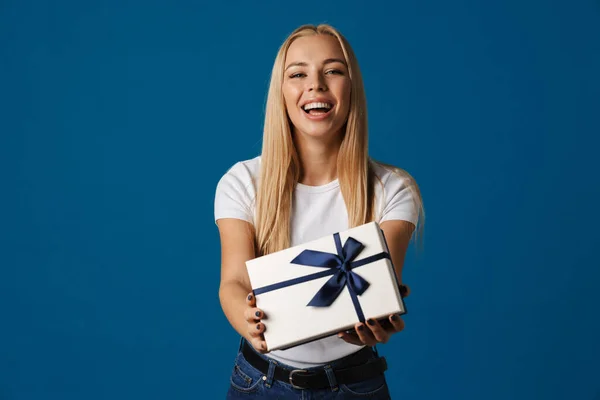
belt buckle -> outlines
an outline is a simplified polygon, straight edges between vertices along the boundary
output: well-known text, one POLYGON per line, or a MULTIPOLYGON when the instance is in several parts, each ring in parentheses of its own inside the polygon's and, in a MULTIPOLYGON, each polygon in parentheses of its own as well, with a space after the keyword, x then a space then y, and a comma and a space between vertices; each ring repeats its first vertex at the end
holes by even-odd
POLYGON ((305 387, 297 386, 293 381, 293 377, 295 373, 308 372, 307 370, 296 369, 289 372, 289 382, 292 386, 293 388, 298 389, 306 389, 305 387))

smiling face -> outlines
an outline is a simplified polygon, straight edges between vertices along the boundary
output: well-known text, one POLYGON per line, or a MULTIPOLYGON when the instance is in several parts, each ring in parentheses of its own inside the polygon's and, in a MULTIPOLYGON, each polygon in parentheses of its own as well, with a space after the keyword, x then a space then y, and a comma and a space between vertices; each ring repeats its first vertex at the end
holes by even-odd
POLYGON ((292 124, 292 129, 294 133, 327 139, 340 133, 347 119, 350 107, 351 82, 343 52, 339 43, 335 37, 325 34, 301 37, 295 40, 290 46, 287 52, 282 90, 287 112, 292 124))

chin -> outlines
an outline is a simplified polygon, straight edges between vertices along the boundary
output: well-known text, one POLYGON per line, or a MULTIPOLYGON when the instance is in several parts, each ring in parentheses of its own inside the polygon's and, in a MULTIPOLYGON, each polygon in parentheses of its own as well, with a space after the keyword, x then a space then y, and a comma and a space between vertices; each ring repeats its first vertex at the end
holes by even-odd
POLYGON ((317 139, 325 139, 333 137, 336 133, 334 131, 327 129, 311 129, 313 130, 305 129, 300 129, 299 132, 305 136, 306 136, 317 139))
POLYGON ((292 125, 296 129, 297 133, 302 135, 317 139, 323 139, 330 138, 336 135, 340 130, 340 128, 335 128, 330 125, 326 126, 315 126, 311 124, 308 125, 304 124, 292 125))

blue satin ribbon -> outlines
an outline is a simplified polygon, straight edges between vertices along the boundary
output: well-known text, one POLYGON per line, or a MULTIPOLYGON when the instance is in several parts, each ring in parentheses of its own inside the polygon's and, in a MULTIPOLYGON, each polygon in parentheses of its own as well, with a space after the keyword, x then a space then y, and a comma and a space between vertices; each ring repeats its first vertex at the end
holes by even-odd
POLYGON ((327 276, 333 276, 324 284, 306 306, 326 307, 332 304, 346 286, 348 288, 355 310, 360 321, 365 322, 364 314, 357 297, 363 294, 370 285, 364 278, 354 272, 353 269, 385 258, 391 259, 387 252, 383 252, 370 256, 358 261, 353 261, 363 249, 364 245, 352 237, 348 238, 342 248, 339 233, 333 233, 337 254, 311 250, 304 250, 289 263, 310 266, 328 268, 327 270, 255 289, 253 294, 257 295, 327 276))

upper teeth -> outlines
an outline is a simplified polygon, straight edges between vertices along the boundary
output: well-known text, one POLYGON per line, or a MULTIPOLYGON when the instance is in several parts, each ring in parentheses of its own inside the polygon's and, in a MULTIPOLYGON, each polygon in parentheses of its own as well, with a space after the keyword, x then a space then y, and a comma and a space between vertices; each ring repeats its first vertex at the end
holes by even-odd
POLYGON ((315 102, 307 104, 302 108, 307 111, 308 110, 318 108, 323 108, 330 109, 332 106, 328 103, 315 102))

